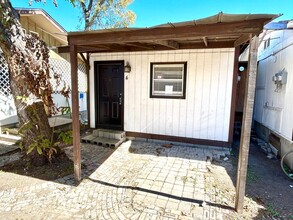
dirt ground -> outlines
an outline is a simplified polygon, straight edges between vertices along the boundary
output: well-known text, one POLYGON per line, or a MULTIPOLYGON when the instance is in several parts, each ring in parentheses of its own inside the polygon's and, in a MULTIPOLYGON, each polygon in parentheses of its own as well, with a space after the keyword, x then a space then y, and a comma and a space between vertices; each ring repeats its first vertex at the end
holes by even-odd
MULTIPOLYGON (((251 142, 247 177, 246 192, 246 196, 247 198, 245 202, 244 212, 242 217, 246 219, 293 219, 293 181, 288 178, 283 172, 280 166, 280 159, 268 159, 261 149, 255 144, 251 142)), ((236 140, 236 143, 232 150, 232 153, 228 161, 213 161, 211 172, 212 172, 215 179, 215 182, 224 194, 227 199, 227 204, 234 206, 230 203, 235 200, 235 188, 236 184, 237 168, 239 145, 236 140), (222 178, 223 172, 228 172, 233 184, 229 184, 226 180, 222 178), (222 168, 225 168, 225 171, 222 168)))
POLYGON ((261 204, 263 204, 266 208, 265 216, 268 215, 278 219, 293 219, 293 181, 286 176, 281 169, 280 163, 280 159, 268 159, 261 149, 252 144, 250 151, 249 165, 248 169, 247 184, 247 188, 246 190, 247 196, 261 204))

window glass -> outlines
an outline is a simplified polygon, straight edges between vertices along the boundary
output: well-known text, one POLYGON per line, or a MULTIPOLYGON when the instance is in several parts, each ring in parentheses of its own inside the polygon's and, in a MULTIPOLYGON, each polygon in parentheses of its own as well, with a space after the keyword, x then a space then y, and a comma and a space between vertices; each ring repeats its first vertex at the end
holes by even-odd
POLYGON ((170 98, 174 97, 175 98, 184 98, 185 88, 184 89, 186 70, 186 63, 151 63, 151 97, 157 97, 161 98, 165 97, 170 98))

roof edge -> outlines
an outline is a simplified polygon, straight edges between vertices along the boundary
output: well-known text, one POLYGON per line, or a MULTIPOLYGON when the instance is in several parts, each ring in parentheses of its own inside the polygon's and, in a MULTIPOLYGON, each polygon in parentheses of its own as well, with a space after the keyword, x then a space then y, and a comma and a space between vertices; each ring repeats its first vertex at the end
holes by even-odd
POLYGON ((29 8, 15 7, 15 10, 21 15, 28 15, 41 14, 45 17, 59 29, 61 33, 62 32, 67 33, 67 31, 52 17, 43 9, 39 8, 29 8))

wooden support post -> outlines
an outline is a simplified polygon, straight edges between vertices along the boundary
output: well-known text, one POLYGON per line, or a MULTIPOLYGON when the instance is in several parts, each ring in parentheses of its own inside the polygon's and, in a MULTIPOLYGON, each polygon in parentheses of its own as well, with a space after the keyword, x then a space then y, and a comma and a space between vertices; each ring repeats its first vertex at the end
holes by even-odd
POLYGON ((245 94, 244 107, 241 136, 239 154, 237 176, 236 193, 235 208, 238 213, 242 213, 243 209, 245 193, 247 170, 249 151, 250 138, 251 130, 252 118, 254 101, 256 80, 257 64, 258 39, 259 37, 255 36, 250 41, 250 46, 248 65, 248 72, 247 70, 248 75, 246 83, 245 94))
POLYGON ((79 182, 81 179, 81 161, 80 140, 80 132, 79 111, 79 106, 78 87, 78 83, 77 62, 77 54, 76 45, 70 45, 70 50, 71 72, 71 79, 72 101, 72 124, 73 144, 73 148, 74 170, 74 176, 76 181, 79 182))

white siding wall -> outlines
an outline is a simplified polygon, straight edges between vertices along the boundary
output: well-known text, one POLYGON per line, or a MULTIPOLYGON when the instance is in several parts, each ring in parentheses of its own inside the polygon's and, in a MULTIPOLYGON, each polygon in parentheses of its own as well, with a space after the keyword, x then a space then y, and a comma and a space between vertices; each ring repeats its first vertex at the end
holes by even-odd
POLYGON ((293 54, 293 30, 281 30, 279 31, 275 31, 267 35, 264 40, 271 38, 270 47, 264 50, 263 47, 263 43, 260 45, 259 60, 257 80, 256 93, 255 108, 254 119, 289 140, 291 140, 292 135, 293 123, 293 64, 292 60, 293 54), (287 84, 283 85, 281 89, 276 90, 276 86, 272 80, 273 75, 285 68, 288 73, 287 84))
POLYGON ((233 68, 234 54, 234 48, 230 49, 212 49, 190 50, 167 51, 153 52, 134 52, 95 54, 91 56, 90 88, 91 110, 91 127, 95 127, 94 72, 94 61, 113 60, 121 60, 128 61, 132 68, 127 81, 125 77, 124 106, 124 129, 128 131, 193 138, 224 141, 228 141, 231 100, 233 68), (186 99, 166 99, 150 98, 150 62, 178 62, 180 61, 187 61, 186 99))

